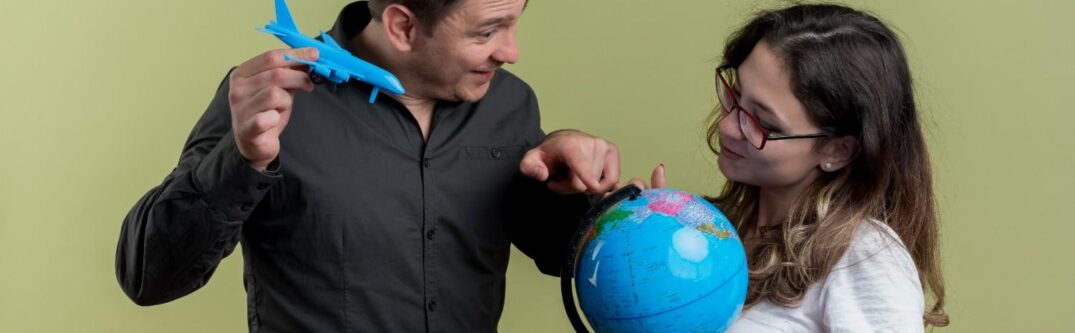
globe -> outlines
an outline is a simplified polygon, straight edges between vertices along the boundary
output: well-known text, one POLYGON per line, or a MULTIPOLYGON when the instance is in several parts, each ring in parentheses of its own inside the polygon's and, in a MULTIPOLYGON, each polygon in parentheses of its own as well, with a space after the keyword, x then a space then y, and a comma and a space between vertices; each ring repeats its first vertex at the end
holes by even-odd
POLYGON ((576 246, 574 280, 580 306, 592 328, 598 332, 723 332, 738 318, 745 298, 748 280, 744 249, 733 226, 719 210, 705 200, 690 193, 669 189, 649 189, 613 204, 594 218, 591 226, 581 234, 581 240, 576 246))

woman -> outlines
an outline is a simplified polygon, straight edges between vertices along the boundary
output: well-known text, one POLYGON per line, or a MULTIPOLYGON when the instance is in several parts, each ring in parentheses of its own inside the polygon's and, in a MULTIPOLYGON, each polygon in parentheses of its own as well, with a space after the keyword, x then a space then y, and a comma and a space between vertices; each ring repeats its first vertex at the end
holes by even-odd
MULTIPOLYGON (((918 121, 908 65, 901 46, 891 30, 874 17, 846 7, 830 5, 799 5, 760 14, 732 36, 716 74, 719 105, 707 137, 727 182, 720 196, 710 199, 735 223, 747 250, 750 284, 744 311, 728 332, 871 332, 875 331, 914 332, 949 323, 943 311, 944 289, 938 255, 938 226, 927 151, 918 121), (931 293, 932 305, 926 311, 924 290, 931 293)), ((663 186, 663 167, 658 167, 653 176, 654 186, 663 186)))

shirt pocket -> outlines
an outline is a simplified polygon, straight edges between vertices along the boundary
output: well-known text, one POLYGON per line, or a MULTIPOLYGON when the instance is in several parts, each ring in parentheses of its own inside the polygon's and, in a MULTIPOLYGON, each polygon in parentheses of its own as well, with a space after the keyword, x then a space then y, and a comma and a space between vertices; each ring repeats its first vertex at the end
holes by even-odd
POLYGON ((467 146, 463 148, 464 158, 468 160, 497 160, 516 161, 520 160, 526 151, 526 146, 522 145, 509 145, 505 146, 467 146))
POLYGON ((519 193, 514 192, 516 183, 523 178, 519 168, 520 160, 527 150, 527 146, 520 144, 494 145, 481 145, 463 146, 460 152, 461 158, 458 169, 453 171, 449 197, 467 198, 464 203, 455 206, 461 216, 459 220, 467 222, 475 237, 472 244, 477 244, 482 256, 496 261, 507 258, 489 258, 488 253, 507 253, 510 239, 507 227, 509 221, 516 218, 508 208, 510 204, 519 193))

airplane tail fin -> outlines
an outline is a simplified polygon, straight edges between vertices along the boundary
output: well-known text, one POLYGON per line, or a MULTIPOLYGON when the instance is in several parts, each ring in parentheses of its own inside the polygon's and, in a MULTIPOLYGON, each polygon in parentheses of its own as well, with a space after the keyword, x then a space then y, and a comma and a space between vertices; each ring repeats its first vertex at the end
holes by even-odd
POLYGON ((276 18, 276 24, 284 28, 290 29, 294 31, 299 31, 293 19, 285 0, 275 0, 276 18))

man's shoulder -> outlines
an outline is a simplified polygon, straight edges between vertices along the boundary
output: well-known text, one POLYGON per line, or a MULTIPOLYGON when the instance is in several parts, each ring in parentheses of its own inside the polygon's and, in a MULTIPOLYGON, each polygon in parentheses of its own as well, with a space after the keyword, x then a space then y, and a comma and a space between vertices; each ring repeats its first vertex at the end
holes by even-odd
POLYGON ((498 69, 491 82, 489 92, 491 94, 503 94, 514 97, 531 96, 535 94, 532 89, 527 83, 517 76, 506 69, 502 68, 498 69))

